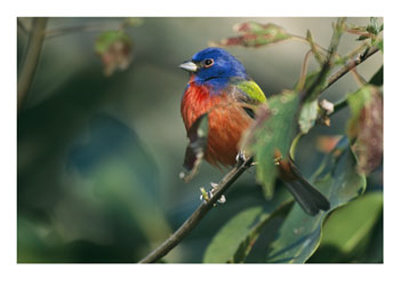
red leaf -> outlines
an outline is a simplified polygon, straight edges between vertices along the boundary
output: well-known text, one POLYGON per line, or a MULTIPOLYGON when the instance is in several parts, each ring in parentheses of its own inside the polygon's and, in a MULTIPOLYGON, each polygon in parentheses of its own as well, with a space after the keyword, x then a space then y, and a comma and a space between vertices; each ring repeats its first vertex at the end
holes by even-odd
POLYGON ((368 174, 378 167, 381 164, 383 156, 383 97, 378 87, 370 85, 366 85, 354 94, 349 96, 348 100, 353 116, 349 123, 348 132, 350 139, 356 139, 352 147, 354 152, 358 158, 358 168, 361 173, 368 174))
POLYGON ((248 22, 244 23, 241 23, 234 26, 233 30, 239 33, 239 35, 235 37, 231 37, 212 44, 223 47, 236 46, 253 47, 257 47, 277 42, 288 39, 291 37, 284 29, 272 23, 264 24, 253 22, 248 22))

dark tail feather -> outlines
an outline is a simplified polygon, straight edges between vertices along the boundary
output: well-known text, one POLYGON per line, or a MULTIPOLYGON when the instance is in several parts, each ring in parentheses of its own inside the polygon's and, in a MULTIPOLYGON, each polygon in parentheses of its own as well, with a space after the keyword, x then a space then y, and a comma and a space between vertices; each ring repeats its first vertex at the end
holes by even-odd
POLYGON ((301 175, 299 171, 296 167, 293 162, 290 162, 291 171, 295 177, 291 179, 283 179, 283 181, 288 190, 291 192, 295 199, 301 206, 305 212, 311 215, 315 215, 321 210, 327 210, 330 208, 330 204, 325 196, 314 187, 301 175))

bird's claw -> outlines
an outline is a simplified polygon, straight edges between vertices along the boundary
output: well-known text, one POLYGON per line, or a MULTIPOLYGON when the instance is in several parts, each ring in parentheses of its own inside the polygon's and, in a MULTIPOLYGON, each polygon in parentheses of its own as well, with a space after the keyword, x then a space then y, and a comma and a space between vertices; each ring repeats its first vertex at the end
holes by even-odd
MULTIPOLYGON (((208 191, 205 190, 205 188, 201 187, 200 190, 201 191, 200 200, 206 203, 214 196, 214 193, 218 186, 218 184, 213 182, 210 183, 212 188, 208 191)), ((226 198, 224 195, 220 195, 222 196, 216 201, 221 204, 222 204, 226 202, 226 198)))
POLYGON ((218 203, 223 204, 226 202, 226 197, 224 195, 220 195, 222 196, 217 200, 218 203))
POLYGON ((248 159, 243 151, 239 151, 235 158, 236 161, 238 165, 240 165, 246 161, 248 159))
POLYGON ((236 167, 239 167, 243 165, 244 164, 248 167, 253 166, 253 158, 251 157, 246 156, 245 152, 242 150, 240 151, 239 151, 235 158, 237 163, 236 167))

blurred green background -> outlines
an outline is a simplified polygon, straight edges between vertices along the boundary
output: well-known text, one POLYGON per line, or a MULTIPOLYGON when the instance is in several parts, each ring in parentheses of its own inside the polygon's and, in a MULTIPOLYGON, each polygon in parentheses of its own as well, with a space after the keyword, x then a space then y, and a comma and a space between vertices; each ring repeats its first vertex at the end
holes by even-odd
MULTIPOLYGON (((218 181, 227 170, 219 170, 203 164, 197 177, 187 184, 179 179, 187 140, 180 114, 180 100, 189 76, 176 66, 210 43, 233 35, 232 25, 245 21, 272 22, 285 28, 288 32, 302 36, 310 29, 316 41, 327 48, 331 37, 333 18, 142 18, 140 26, 125 29, 133 41, 133 61, 125 71, 118 71, 108 77, 104 75, 102 63, 94 48, 96 38, 105 30, 117 29, 124 19, 116 18, 49 18, 48 30, 78 27, 98 27, 98 31, 80 30, 46 39, 33 83, 23 108, 18 115, 18 262, 136 262, 161 242, 186 219, 199 204, 200 186, 210 187, 209 183, 218 181)), ((241 60, 249 73, 259 84, 268 96, 293 87, 297 80, 308 45, 293 40, 262 48, 232 48, 228 50, 241 60)), ((244 208, 266 203, 260 187, 254 182, 254 169, 241 178, 226 194, 227 203, 212 210, 189 236, 164 259, 168 262, 201 262, 208 243, 229 218, 244 208)), ((298 163, 305 175, 311 175, 322 154, 315 150, 317 136, 344 134, 348 112, 344 110, 333 117, 331 128, 317 126, 301 142, 298 163)), ((358 88, 350 73, 324 93, 324 97, 334 103, 358 88)), ((368 80, 382 64, 382 55, 378 54, 356 69, 368 80)), ((382 190, 382 171, 378 170, 369 176, 368 190, 382 190)), ((357 46, 354 36, 344 35, 339 51, 345 53, 357 46)), ((18 30, 18 62, 20 63, 28 35, 18 30)), ((323 261, 338 255, 334 249, 318 253, 313 261, 323 261)), ((369 18, 349 18, 348 23, 364 25, 369 23, 369 18)), ((382 216, 374 229, 382 239, 382 216)), ((29 27, 31 18, 20 18, 19 22, 29 27)), ((379 262, 383 251, 373 257, 379 262)))

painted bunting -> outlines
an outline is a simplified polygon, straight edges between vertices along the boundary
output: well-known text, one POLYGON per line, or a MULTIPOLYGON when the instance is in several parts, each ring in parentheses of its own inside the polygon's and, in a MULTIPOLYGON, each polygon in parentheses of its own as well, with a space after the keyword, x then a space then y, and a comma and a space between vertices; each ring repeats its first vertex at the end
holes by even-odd
MULTIPOLYGON (((178 66, 190 73, 190 78, 183 95, 181 106, 181 112, 187 132, 198 118, 208 112, 208 129, 207 145, 204 157, 210 164, 227 166, 236 164, 237 155, 241 153, 240 142, 242 135, 251 124, 253 120, 253 114, 245 104, 255 105, 267 102, 267 98, 257 83, 250 78, 241 62, 224 49, 218 48, 206 48, 193 56, 190 60, 178 66)), ((280 170, 280 178, 288 189, 306 212, 311 215, 315 215, 321 210, 329 210, 329 203, 325 197, 304 178, 291 160, 287 160, 278 165, 280 170)), ((273 158, 265 158, 268 160, 273 158)))

